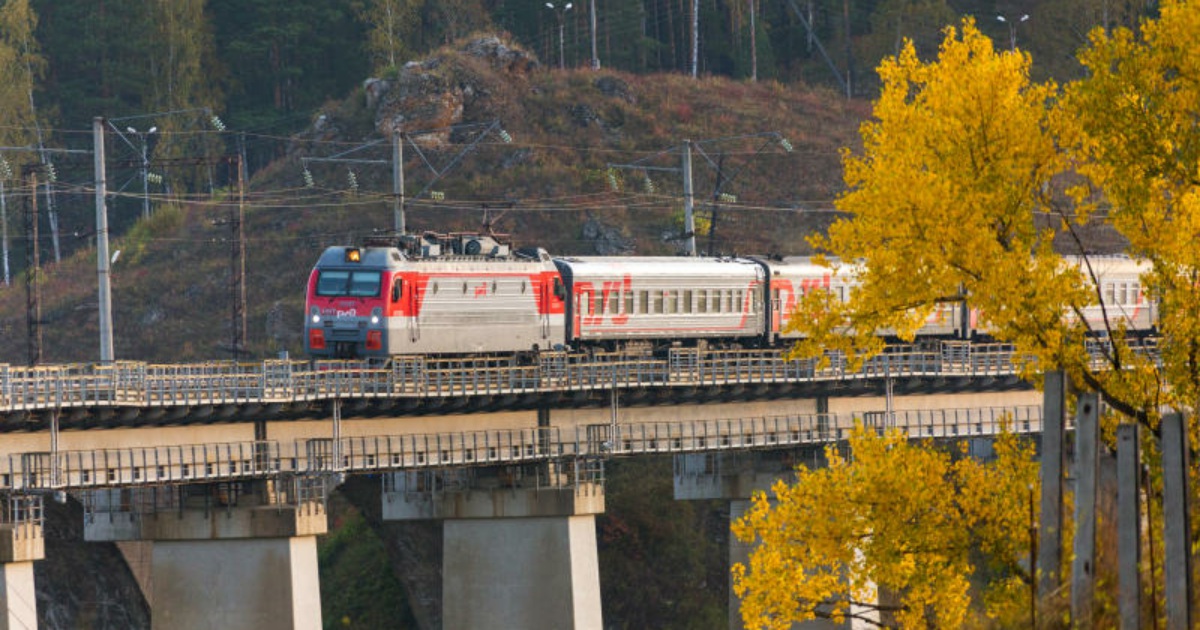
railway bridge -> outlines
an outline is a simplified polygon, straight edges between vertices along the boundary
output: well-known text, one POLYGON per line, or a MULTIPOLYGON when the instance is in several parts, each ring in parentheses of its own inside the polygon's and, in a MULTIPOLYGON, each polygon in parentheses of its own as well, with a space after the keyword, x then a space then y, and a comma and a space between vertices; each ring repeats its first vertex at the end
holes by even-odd
POLYGON ((851 371, 844 359, 787 360, 776 352, 676 349, 661 357, 614 354, 545 355, 532 365, 498 359, 438 360, 410 356, 383 364, 273 360, 251 363, 63 365, 32 367, 0 366, 0 493, 5 494, 0 519, 0 593, 8 613, 0 629, 35 626, 32 562, 44 557, 42 501, 76 496, 84 506, 85 538, 97 541, 141 541, 151 549, 145 592, 152 606, 154 627, 292 628, 321 626, 314 536, 326 532, 326 497, 348 475, 379 475, 383 513, 390 519, 443 519, 443 627, 601 627, 594 516, 604 510, 603 471, 608 458, 650 453, 674 455, 677 499, 720 498, 743 502, 822 445, 842 439, 856 420, 904 430, 913 437, 986 440, 1004 427, 1035 434, 1042 426, 1040 396, 1018 378, 1013 350, 1004 345, 955 342, 932 348, 896 347, 851 371))

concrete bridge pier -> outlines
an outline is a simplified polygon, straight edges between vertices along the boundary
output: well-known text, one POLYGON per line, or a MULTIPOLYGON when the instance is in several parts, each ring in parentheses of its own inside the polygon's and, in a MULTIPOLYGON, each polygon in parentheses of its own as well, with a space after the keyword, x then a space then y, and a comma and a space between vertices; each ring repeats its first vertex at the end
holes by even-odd
POLYGON ((146 590, 154 630, 174 628, 269 630, 321 629, 322 623, 315 537, 328 531, 325 504, 327 478, 320 477, 291 478, 167 487, 88 491, 84 495, 86 541, 150 541, 150 573, 146 590))
POLYGON ((385 476, 383 492, 383 518, 389 520, 443 519, 443 626, 447 628, 602 629, 595 515, 605 509, 600 461, 572 460, 520 466, 393 473, 385 476))
POLYGON ((18 630, 37 627, 37 613, 33 561, 45 558, 43 529, 42 496, 11 495, 4 498, 3 507, 0 511, 0 630, 18 630))
MULTIPOLYGON (((750 500, 755 490, 768 491, 777 480, 793 481, 796 464, 804 463, 811 468, 825 465, 823 446, 814 446, 785 451, 719 452, 675 455, 674 470, 674 499, 679 500, 728 500, 730 504, 730 524, 743 516, 750 507, 750 500)), ((753 545, 741 542, 730 534, 728 566, 738 563, 748 564, 753 545)), ((744 627, 740 611, 740 601, 733 591, 731 576, 728 591, 728 627, 732 630, 740 630, 744 627)), ((843 627, 824 620, 818 620, 801 625, 806 630, 829 629, 843 627)))

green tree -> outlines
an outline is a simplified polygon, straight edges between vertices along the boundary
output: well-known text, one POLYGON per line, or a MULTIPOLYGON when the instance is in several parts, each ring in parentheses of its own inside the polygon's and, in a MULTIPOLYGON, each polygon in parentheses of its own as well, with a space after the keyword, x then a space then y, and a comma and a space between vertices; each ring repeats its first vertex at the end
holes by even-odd
POLYGON ((208 9, 213 18, 215 42, 222 65, 229 69, 226 108, 231 128, 244 131, 274 128, 293 129, 308 123, 313 110, 329 99, 342 97, 368 75, 368 66, 359 43, 363 40, 363 27, 356 21, 347 1, 311 0, 209 0, 208 9))
MULTIPOLYGON (((151 159, 162 161, 201 155, 219 155, 222 151, 219 139, 212 135, 197 133, 205 128, 211 114, 220 111, 221 95, 217 81, 224 74, 217 59, 211 25, 205 10, 206 0, 157 0, 148 6, 154 28, 148 43, 149 81, 144 97, 144 111, 165 114, 146 124, 157 126, 159 140, 156 144, 151 159)), ((169 185, 197 188, 207 180, 208 170, 207 164, 193 167, 179 166, 164 169, 170 178, 169 185)))
MULTIPOLYGON (((36 23, 36 16, 26 0, 8 0, 0 9, 0 146, 35 146, 43 140, 35 102, 35 88, 44 70, 45 60, 39 53, 33 34, 36 23)), ((3 156, 4 164, 0 168, 0 178, 6 179, 2 183, 9 191, 14 183, 12 177, 18 174, 16 164, 36 162, 34 153, 4 152, 3 156)), ((3 232, 5 240, 0 246, 3 253, 3 271, 5 281, 11 278, 10 255, 7 224, 3 232)), ((0 220, 8 224, 7 210, 0 220)))
POLYGON ((352 5, 358 19, 367 25, 366 51, 371 58, 376 71, 390 68, 394 69, 414 53, 409 45, 420 22, 420 12, 425 3, 421 0, 360 0, 352 5))
POLYGON ((35 145, 40 140, 38 130, 39 123, 35 99, 35 90, 44 72, 46 64, 34 35, 37 17, 27 0, 7 0, 0 8, 0 113, 0 144, 7 146, 35 145))
POLYGON ((153 27, 144 0, 100 0, 96 2, 63 2, 56 0, 33 0, 39 17, 38 37, 47 53, 47 75, 39 90, 58 117, 57 124, 74 129, 88 129, 94 116, 116 117, 141 112, 149 85, 149 64, 146 56, 153 27))
POLYGON ((990 613, 998 619, 1028 621, 1019 617, 1017 602, 1025 602, 1032 578, 1020 562, 1029 558, 1029 537, 1011 535, 1016 531, 1028 531, 1027 506, 1038 475, 1033 445, 1007 433, 997 438, 996 460, 985 463, 969 457, 953 458, 951 452, 911 441, 898 430, 881 435, 859 424, 848 438, 851 457, 844 457, 834 445, 826 449, 827 467, 810 469, 800 465, 794 485, 779 480, 771 490, 774 502, 764 492, 757 492, 749 511, 732 526, 736 536, 746 543, 759 543, 751 553, 750 566, 734 566, 734 591, 742 598, 741 611, 747 628, 787 629, 795 623, 820 618, 842 622, 851 618, 900 628, 964 627, 971 618, 970 578, 980 559, 1000 568, 985 589, 990 613), (879 597, 880 592, 895 594, 893 599, 879 597))

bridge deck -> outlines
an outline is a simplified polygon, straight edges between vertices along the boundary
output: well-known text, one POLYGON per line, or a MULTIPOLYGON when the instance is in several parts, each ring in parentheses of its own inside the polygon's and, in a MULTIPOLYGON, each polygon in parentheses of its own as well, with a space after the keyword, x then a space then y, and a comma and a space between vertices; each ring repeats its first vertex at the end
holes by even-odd
POLYGON ((1036 434, 1042 427, 1041 406, 998 407, 896 411, 889 415, 878 413, 821 414, 629 424, 596 424, 565 431, 555 427, 407 435, 358 436, 338 439, 320 438, 282 443, 274 440, 17 454, 0 461, 0 491, 74 490, 189 483, 226 482, 288 474, 301 475, 378 472, 515 464, 657 453, 666 454, 772 449, 828 443, 845 439, 857 418, 881 430, 897 428, 913 438, 939 439, 993 436, 1004 430, 1036 434))
POLYGON ((0 364, 0 414, 67 409, 161 409, 282 404, 351 399, 415 400, 623 390, 860 382, 887 379, 957 379, 1016 378, 1018 371, 1012 347, 1002 344, 956 344, 935 352, 902 346, 866 361, 858 371, 848 370, 844 357, 830 356, 829 365, 819 368, 814 360, 786 360, 779 350, 714 351, 680 348, 661 358, 608 354, 577 355, 545 354, 536 365, 516 365, 501 359, 436 360, 419 357, 401 357, 382 368, 361 362, 308 362, 269 360, 254 364, 225 362, 173 365, 120 362, 108 365, 72 364, 29 368, 0 364))

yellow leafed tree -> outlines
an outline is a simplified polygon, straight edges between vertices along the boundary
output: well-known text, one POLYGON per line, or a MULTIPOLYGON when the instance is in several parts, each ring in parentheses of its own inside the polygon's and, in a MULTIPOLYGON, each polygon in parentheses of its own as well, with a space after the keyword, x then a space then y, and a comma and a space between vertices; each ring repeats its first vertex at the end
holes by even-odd
POLYGON ((835 261, 861 261, 860 285, 844 304, 815 291, 801 301, 788 326, 806 335, 793 354, 815 357, 830 349, 843 350, 853 361, 880 351, 883 342, 874 332, 887 327, 910 339, 937 305, 966 299, 979 315, 978 327, 996 339, 1013 343, 1030 371, 1063 368, 1075 383, 1098 391, 1109 406, 1155 430, 1162 408, 1190 409, 1200 392, 1200 232, 1200 50, 1194 43, 1200 24, 1200 3, 1167 1, 1158 20, 1143 23, 1137 35, 1125 29, 1097 30, 1080 57, 1088 76, 1063 87, 1029 80, 1029 57, 1021 51, 997 50, 968 18, 959 28, 948 28, 936 61, 920 61, 910 46, 878 68, 884 86, 869 121, 862 126, 863 150, 844 153, 846 190, 836 206, 848 215, 812 244, 835 261), (1143 293, 1156 304, 1162 362, 1132 350, 1119 323, 1083 316, 1084 309, 1100 304, 1101 289, 1084 226, 1100 226, 1127 244, 1125 253, 1144 262, 1143 293), (1099 358, 1088 353, 1089 339, 1107 338, 1099 358), (1085 255, 1081 263, 1068 263, 1063 252, 1085 255))
MULTIPOLYGON (((909 340, 938 305, 966 300, 979 315, 978 327, 996 339, 1014 344, 1029 377, 1048 369, 1062 369, 1075 384, 1094 390, 1125 420, 1144 424, 1154 436, 1163 410, 1192 411, 1200 394, 1200 120, 1200 2, 1165 0, 1156 20, 1144 21, 1137 30, 1096 30, 1080 55, 1085 77, 1063 86, 1031 81, 1026 53, 997 49, 970 19, 948 30, 935 60, 920 60, 910 45, 878 68, 883 85, 871 119, 861 127, 862 149, 843 153, 847 190, 836 203, 845 216, 812 243, 834 267, 848 260, 860 283, 845 302, 815 291, 802 298, 787 326, 804 337, 791 354, 823 358, 830 349, 844 351, 852 364, 883 349, 876 331, 888 329, 909 340), (1100 303, 1099 266, 1087 236, 1099 227, 1115 236, 1129 256, 1143 262, 1142 290, 1156 310, 1157 355, 1136 350, 1120 323, 1108 318, 1086 319, 1084 312, 1100 303)), ((985 596, 988 614, 1021 625, 1016 597, 1029 583, 1021 558, 1028 544, 1013 534, 1028 526, 1032 476, 1020 456, 998 466, 940 470, 936 455, 917 456, 901 440, 891 445, 888 457, 907 456, 905 483, 886 486, 893 494, 863 495, 894 470, 873 471, 860 435, 853 464, 835 458, 828 471, 801 471, 797 483, 772 488, 780 501, 773 509, 763 496, 734 530, 743 540, 760 542, 749 566, 734 571, 748 627, 780 628, 814 613, 818 602, 843 615, 871 581, 899 591, 903 627, 954 627, 963 617, 967 561, 944 550, 960 549, 967 531, 983 554, 1000 563, 1002 577, 985 596), (931 538, 918 524, 937 520, 919 509, 948 510, 945 493, 918 493, 916 486, 936 485, 945 474, 957 480, 954 518, 967 519, 931 538), (885 546, 885 532, 911 544, 885 546), (887 503, 894 511, 873 510, 874 502, 887 503)), ((885 457, 874 466, 901 465, 885 457)))
POLYGON ((787 629, 795 622, 821 618, 843 621, 849 617, 906 628, 963 627, 970 618, 969 580, 974 571, 972 552, 1004 569, 988 592, 988 603, 996 617, 1019 618, 1024 609, 1015 605, 1028 590, 1029 576, 1020 561, 1029 559, 1029 536, 1013 536, 1014 532, 1029 532, 1028 512, 1020 508, 1032 500, 1037 474, 1032 447, 1007 434, 998 440, 997 459, 988 464, 969 458, 952 459, 951 454, 926 444, 913 444, 899 431, 880 436, 875 431, 858 426, 848 439, 852 458, 843 458, 833 446, 827 450, 828 467, 811 469, 800 467, 796 484, 778 482, 773 488, 774 504, 759 492, 745 516, 734 524, 734 533, 744 542, 758 542, 747 566, 734 566, 734 590, 742 599, 741 609, 747 628, 787 629), (877 597, 876 590, 895 594, 894 601, 877 597))

